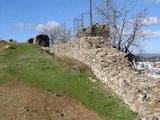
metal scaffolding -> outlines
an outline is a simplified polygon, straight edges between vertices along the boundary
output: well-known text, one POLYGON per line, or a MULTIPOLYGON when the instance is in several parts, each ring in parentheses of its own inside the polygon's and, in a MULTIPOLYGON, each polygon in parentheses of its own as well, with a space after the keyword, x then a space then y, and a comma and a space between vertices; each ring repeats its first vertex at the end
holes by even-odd
MULTIPOLYGON (((93 22, 93 14, 92 7, 93 9, 92 4, 92 0, 89 0, 90 4, 89 2, 89 8, 90 8, 89 12, 83 12, 79 15, 81 16, 76 17, 73 19, 73 23, 74 35, 77 34, 78 31, 85 28, 85 19, 83 19, 87 16, 89 16, 90 22, 90 26, 92 26, 93 22)), ((91 32, 92 34, 92 29, 91 32)))

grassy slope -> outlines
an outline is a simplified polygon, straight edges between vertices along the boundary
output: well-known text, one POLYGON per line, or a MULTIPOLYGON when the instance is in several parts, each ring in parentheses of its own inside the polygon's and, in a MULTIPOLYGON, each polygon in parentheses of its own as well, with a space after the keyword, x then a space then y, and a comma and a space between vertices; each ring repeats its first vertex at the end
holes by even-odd
POLYGON ((31 85, 43 88, 51 91, 55 91, 61 94, 72 97, 77 100, 90 109, 95 111, 101 116, 106 119, 121 120, 132 120, 134 119, 136 115, 128 109, 128 107, 122 103, 118 97, 113 95, 111 92, 102 90, 101 88, 101 84, 100 82, 92 83, 88 78, 90 75, 71 69, 66 68, 46 53, 40 50, 40 48, 35 46, 23 44, 13 44, 13 46, 17 49, 11 50, 13 49, 7 49, 1 53, 0 54, 0 66, 4 67, 0 67, 0 83, 3 83, 8 80, 19 80, 31 85))

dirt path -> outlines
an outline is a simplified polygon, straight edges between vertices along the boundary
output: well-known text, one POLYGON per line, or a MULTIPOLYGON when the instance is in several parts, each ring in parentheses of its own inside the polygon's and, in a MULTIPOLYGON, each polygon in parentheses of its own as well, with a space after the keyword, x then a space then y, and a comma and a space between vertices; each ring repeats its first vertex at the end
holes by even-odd
POLYGON ((101 120, 97 115, 95 112, 92 112, 83 107, 82 105, 71 99, 63 96, 58 95, 58 94, 45 91, 35 88, 26 86, 21 83, 15 82, 17 81, 13 81, 7 84, 1 85, 0 86, 0 120, 101 120))
POLYGON ((2 41, 0 41, 0 52, 2 52, 2 50, 6 47, 4 46, 8 44, 2 41))

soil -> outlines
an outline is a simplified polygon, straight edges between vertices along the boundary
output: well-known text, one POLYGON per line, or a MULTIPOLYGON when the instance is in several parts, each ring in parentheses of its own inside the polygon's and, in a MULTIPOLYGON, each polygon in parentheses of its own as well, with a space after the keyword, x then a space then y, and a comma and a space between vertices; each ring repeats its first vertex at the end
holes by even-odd
POLYGON ((11 81, 11 82, 4 84, 0 85, 0 120, 101 120, 101 119, 95 112, 91 111, 90 111, 78 102, 70 98, 63 96, 52 91, 47 91, 37 88, 25 85, 22 83, 15 81, 11 81))
POLYGON ((4 48, 5 44, 6 43, 2 43, 0 40, 0 51, 1 53, 4 48))

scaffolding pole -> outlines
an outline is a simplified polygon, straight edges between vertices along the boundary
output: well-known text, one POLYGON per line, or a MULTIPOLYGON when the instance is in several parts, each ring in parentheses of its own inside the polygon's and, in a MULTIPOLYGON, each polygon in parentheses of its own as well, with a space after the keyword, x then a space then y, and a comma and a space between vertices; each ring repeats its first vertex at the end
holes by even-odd
POLYGON ((85 15, 90 15, 90 13, 88 12, 84 12, 81 14, 82 24, 82 28, 83 30, 85 26, 84 23, 84 19, 85 15))
POLYGON ((93 19, 92 6, 92 0, 90 0, 90 25, 91 27, 93 23, 93 19))
POLYGON ((74 34, 78 31, 80 30, 81 25, 79 24, 82 24, 82 19, 78 18, 75 18, 73 19, 74 23, 74 34))
POLYGON ((93 15, 92 10, 92 0, 90 0, 90 34, 92 38, 93 33, 92 35, 93 31, 92 29, 93 19, 92 21, 93 17, 92 13, 93 15))

